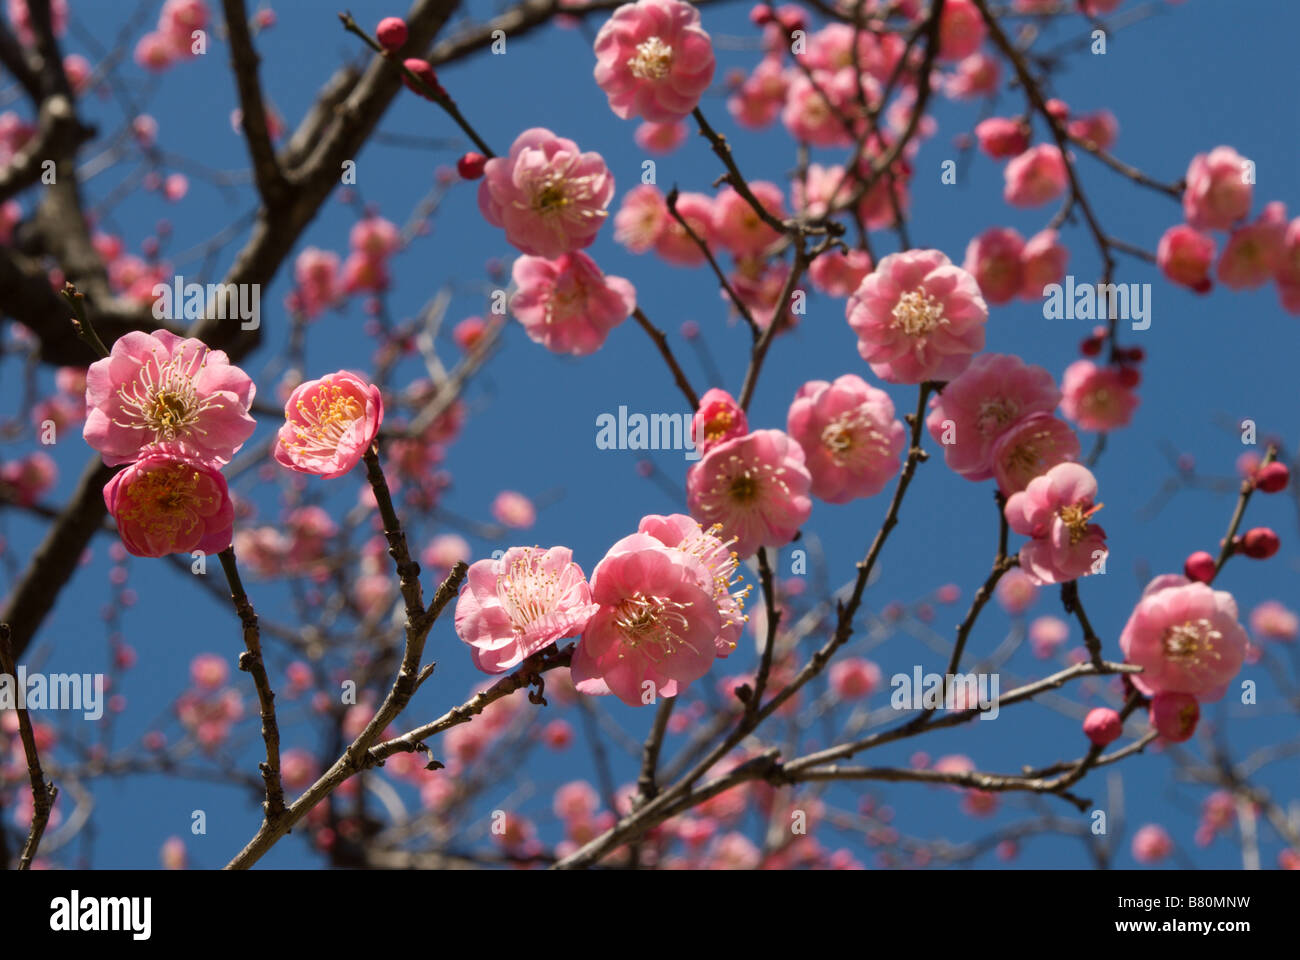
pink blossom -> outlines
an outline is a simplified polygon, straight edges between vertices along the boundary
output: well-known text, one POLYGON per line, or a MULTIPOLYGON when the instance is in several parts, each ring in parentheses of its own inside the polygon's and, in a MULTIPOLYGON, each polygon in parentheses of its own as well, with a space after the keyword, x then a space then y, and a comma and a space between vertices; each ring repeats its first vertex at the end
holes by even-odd
POLYGON ((941 444, 948 467, 971 481, 980 481, 993 476, 993 448, 998 439, 1016 422, 1033 413, 1050 413, 1060 401, 1060 394, 1050 373, 1040 367, 1026 364, 1014 355, 990 353, 977 355, 966 370, 953 379, 932 402, 927 426, 932 436, 941 444))
POLYGON ((185 443, 198 457, 224 465, 252 433, 256 424, 248 411, 255 394, 255 383, 239 368, 230 364, 225 352, 211 350, 199 340, 183 338, 163 329, 150 334, 132 330, 114 342, 109 356, 93 363, 87 371, 87 419, 82 433, 87 443, 100 452, 106 465, 117 465, 137 459, 150 444, 176 441, 185 443))
POLYGON ((1207 154, 1197 154, 1190 163, 1186 176, 1186 186, 1183 197, 1184 216, 1189 226, 1198 229, 1229 229, 1237 222, 1245 218, 1250 209, 1253 195, 1253 177, 1249 176, 1252 169, 1250 162, 1241 156, 1230 146, 1218 146, 1207 154))
POLYGON ((824 217, 832 208, 845 204, 851 196, 852 184, 845 176, 845 168, 840 165, 825 166, 814 163, 809 165, 802 180, 796 180, 792 185, 792 198, 796 208, 811 217, 824 217))
POLYGON ((308 750, 301 748, 293 748, 283 752, 281 756, 281 773, 284 786, 295 791, 305 789, 313 783, 318 775, 319 767, 314 757, 308 750))
POLYGON ((1069 256, 1068 250, 1060 241, 1057 231, 1049 228, 1041 231, 1026 241, 1021 253, 1022 288, 1019 295, 1025 300, 1036 300, 1042 297, 1046 286, 1060 282, 1064 276, 1069 256))
POLYGON ((982 51, 978 51, 960 60, 956 65, 953 73, 945 79, 944 90, 949 97, 956 99, 970 99, 991 93, 997 89, 1001 70, 998 60, 993 56, 982 51))
POLYGON ((343 263, 340 285, 343 292, 349 294, 365 291, 380 293, 386 291, 389 285, 389 278, 385 260, 369 257, 364 251, 353 250, 343 263))
POLYGON ((1143 672, 1129 677, 1136 688, 1149 697, 1161 692, 1189 693, 1205 703, 1220 700, 1242 665, 1248 637, 1238 621, 1237 605, 1231 594, 1176 574, 1159 575, 1148 585, 1120 635, 1119 643, 1127 662, 1143 667, 1143 672))
POLYGON ((598 564, 592 575, 591 596, 598 605, 572 655, 571 674, 578 691, 592 695, 613 694, 632 707, 679 693, 709 670, 716 656, 715 640, 723 623, 709 589, 710 575, 703 563, 683 551, 667 549, 658 539, 640 532, 618 541, 598 564))
POLYGON ((301 252, 295 261, 294 274, 298 296, 298 305, 307 319, 315 318, 325 309, 333 305, 340 295, 339 282, 339 270, 340 260, 337 254, 308 246, 301 252))
POLYGON ((1148 824, 1143 826, 1135 833, 1132 843, 1132 854, 1139 863, 1155 863, 1168 857, 1173 852, 1173 843, 1165 829, 1157 824, 1148 824))
POLYGON ((1105 109, 1071 119, 1066 128, 1071 138, 1089 144, 1099 150, 1106 151, 1112 146, 1118 134, 1118 122, 1113 113, 1105 109))
POLYGON ((159 32, 149 32, 142 36, 135 46, 133 56, 137 65, 149 70, 160 71, 170 66, 175 60, 177 54, 174 46, 166 35, 159 32))
POLYGON ((691 428, 697 451, 702 455, 721 443, 748 433, 748 422, 745 412, 727 392, 718 388, 711 388, 701 397, 698 409, 693 416, 691 428))
POLYGON ((532 502, 522 494, 512 490, 502 490, 496 497, 491 506, 491 514, 501 524, 512 529, 525 529, 531 527, 536 521, 536 511, 532 502))
POLYGON ((354 467, 374 441, 383 419, 383 402, 379 388, 346 371, 339 371, 316 380, 307 381, 294 389, 285 405, 285 424, 280 428, 273 455, 277 462, 290 469, 331 479, 344 475, 354 467))
POLYGON ((786 96, 789 78, 778 57, 769 56, 760 61, 753 71, 741 84, 727 102, 729 112, 740 126, 752 129, 760 129, 771 124, 781 112, 786 96))
POLYGON ((847 254, 836 249, 823 254, 815 259, 808 270, 809 279, 817 289, 829 296, 842 298, 850 296, 873 269, 870 255, 862 250, 851 250, 847 254))
POLYGON ((488 160, 478 194, 479 210, 492 225, 503 227, 508 241, 527 254, 552 258, 590 246, 608 214, 606 209, 614 193, 614 180, 598 152, 582 153, 574 142, 557 136, 545 128, 528 128, 516 138, 507 157, 488 160))
MULTIPOLYGON (((780 239, 782 235, 764 222, 747 200, 730 186, 718 194, 713 204, 713 238, 737 257, 760 254, 780 239)), ((766 211, 778 220, 784 220, 786 216, 782 192, 776 185, 765 181, 752 181, 750 185, 751 192, 766 211)))
POLYGON ((645 122, 639 125, 634 135, 634 139, 638 146, 650 153, 670 153, 682 145, 687 135, 687 126, 678 120, 660 123, 645 122))
POLYGON ((586 253, 576 251, 552 260, 530 256, 519 256, 512 269, 512 277, 518 289, 510 302, 511 313, 521 322, 530 339, 556 353, 580 356, 591 354, 601 347, 610 331, 626 319, 636 307, 636 295, 632 284, 621 277, 605 276, 586 253))
POLYGON ((1251 632, 1258 638, 1293 643, 1300 634, 1300 620, 1296 613, 1277 601, 1270 600, 1259 604, 1252 610, 1249 620, 1251 632))
POLYGON ((1029 147, 1029 131, 1020 120, 1001 117, 990 117, 976 125, 974 133, 981 150, 993 159, 1003 159, 1016 156, 1024 152, 1029 147))
POLYGON ((676 0, 639 0, 618 7, 595 37, 595 80, 607 95, 614 114, 623 119, 636 115, 655 122, 674 121, 690 114, 711 82, 716 64, 709 35, 700 25, 700 16, 694 5, 676 0))
POLYGON ((1217 273, 1219 281, 1231 289, 1251 289, 1259 287, 1273 279, 1284 259, 1287 227, 1284 206, 1279 203, 1270 203, 1255 222, 1238 227, 1231 232, 1218 264, 1217 273))
POLYGON ((471 555, 471 547, 465 539, 455 534, 440 534, 432 539, 420 556, 421 563, 444 577, 457 562, 467 561, 471 555))
POLYGON ((1068 180, 1066 162, 1058 147, 1051 144, 1041 144, 1026 151, 1008 162, 1004 172, 1005 181, 1004 198, 1011 205, 1021 207, 1033 207, 1042 205, 1056 198, 1065 190, 1068 180))
POLYGON ((1088 469, 1076 463, 1060 463, 1030 482, 1024 490, 1010 495, 1005 508, 1005 516, 1012 530, 1032 538, 1020 550, 1020 567, 1038 584, 1067 582, 1095 571, 1107 553, 1104 530, 1090 520, 1102 506, 1094 503, 1097 487, 1095 478, 1088 469))
POLYGON ((804 451, 807 468, 812 478, 811 493, 830 503, 846 503, 855 498, 872 496, 881 491, 900 468, 905 432, 902 422, 895 418, 894 405, 888 394, 870 385, 854 374, 844 374, 833 382, 809 381, 800 388, 788 412, 787 430, 804 451))
POLYGON ((563 785, 555 791, 552 808, 557 818, 565 822, 582 821, 594 816, 601 806, 599 795, 593 786, 585 781, 573 781, 563 785))
POLYGON ((1098 366, 1089 360, 1081 359, 1071 364, 1063 373, 1061 411, 1082 430, 1104 432, 1127 426, 1140 402, 1136 392, 1126 384, 1118 368, 1098 366))
POLYGON ((1028 636, 1033 654, 1037 659, 1048 659, 1055 655, 1067 640, 1069 635, 1069 625, 1062 619, 1052 616, 1041 616, 1030 622, 1028 636))
POLYGON ((1007 613, 1012 616, 1017 616, 1025 612, 1034 602, 1037 596, 1038 584, 1025 572, 1017 568, 1011 568, 1001 579, 995 589, 995 598, 1007 613))
POLYGON ((147 449, 136 462, 113 476, 103 490, 104 499, 109 513, 114 517, 123 543, 129 552, 137 556, 160 557, 172 553, 199 550, 206 554, 219 553, 231 545, 234 511, 224 478, 212 464, 193 455, 184 446, 174 443, 161 443, 147 449))
POLYGON ((691 515, 702 524, 721 524, 721 538, 735 538, 735 549, 741 558, 750 556, 761 546, 777 547, 790 542, 811 513, 811 502, 807 494, 812 483, 801 447, 782 431, 760 430, 713 446, 700 462, 691 467, 687 476, 688 501, 691 515))
POLYGON ((882 687, 883 681, 881 670, 875 663, 864 658, 848 658, 833 662, 829 671, 829 681, 831 689, 840 700, 845 701, 864 698, 882 687))
POLYGON ((858 350, 877 376, 892 383, 916 383, 931 379, 950 380, 969 365, 970 357, 983 348, 988 309, 973 275, 954 265, 939 250, 914 250, 885 256, 850 299, 846 309, 848 321, 859 338, 858 350))
POLYGON ((625 194, 621 205, 613 220, 615 241, 634 253, 643 253, 653 247, 672 219, 663 196, 655 185, 642 184, 625 194))
POLYGON ((973 54, 978 50, 985 36, 986 28, 979 9, 969 0, 948 0, 941 13, 939 25, 939 58, 944 61, 960 60, 973 54))
POLYGON ((195 656, 192 660, 190 666, 191 679, 197 688, 208 691, 216 690, 224 686, 229 678, 229 666, 226 660, 217 654, 204 653, 195 656))
MULTIPOLYGON (((854 140, 840 118, 857 111, 857 79, 851 67, 834 71, 818 70, 810 77, 801 72, 793 75, 787 88, 785 104, 782 113, 782 121, 791 136, 799 142, 821 147, 849 146, 854 140)), ((879 97, 879 86, 869 77, 863 77, 869 103, 879 97)))
POLYGON ((1009 228, 991 228, 969 242, 962 268, 975 277, 984 298, 989 304, 1000 304, 1008 302, 1019 294, 1023 286, 1022 258, 1024 247, 1024 240, 1018 232, 1009 228))
MULTIPOLYGON (((654 244, 656 253, 668 262, 686 266, 698 265, 705 261, 705 256, 696 241, 668 211, 665 205, 667 219, 654 244)), ((678 194, 676 202, 677 213, 685 220, 698 239, 709 245, 713 243, 713 199, 705 194, 687 192, 678 194)))
MULTIPOLYGON (((792 271, 789 264, 781 260, 772 260, 756 257, 736 258, 736 268, 730 276, 730 284, 740 302, 745 305, 757 326, 764 330, 774 322, 780 312, 779 333, 787 332, 795 326, 799 315, 787 307, 781 296, 792 271)), ((803 289, 796 284, 790 295, 792 305, 803 289)), ((726 302, 731 303, 730 294, 720 290, 718 295, 726 302)))
POLYGON ((1035 478, 1045 473, 1053 466, 1078 459, 1080 451, 1080 443, 1077 435, 1066 423, 1047 413, 1034 413, 1017 421, 997 439, 992 450, 992 470, 1001 492, 1008 496, 1023 489, 1035 478))
POLYGON ((384 260, 398 250, 401 240, 399 231, 395 224, 382 217, 371 215, 357 221, 349 232, 349 245, 351 249, 362 254, 372 260, 384 260))
POLYGON ((588 584, 568 547, 536 548, 512 547, 498 559, 481 559, 471 566, 454 614, 457 635, 472 648, 471 655, 476 668, 488 673, 504 673, 556 641, 581 634, 595 610, 588 584))
POLYGON ((1150 722, 1164 740, 1177 743, 1186 741, 1194 734, 1199 718, 1200 711, 1197 699, 1186 693, 1164 691, 1156 694, 1151 701, 1148 713, 1150 722))

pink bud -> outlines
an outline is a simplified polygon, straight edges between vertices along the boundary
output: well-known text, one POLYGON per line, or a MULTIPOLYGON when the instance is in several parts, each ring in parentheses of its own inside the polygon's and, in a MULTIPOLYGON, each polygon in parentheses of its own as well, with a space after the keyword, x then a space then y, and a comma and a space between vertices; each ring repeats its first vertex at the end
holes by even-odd
POLYGON ((1184 567, 1184 573, 1191 580, 1206 583, 1212 582, 1216 572, 1216 566, 1214 558, 1207 551, 1197 551, 1187 557, 1184 567))
POLYGON ((482 154, 472 151, 464 154, 457 162, 457 171, 464 180, 477 180, 483 175, 486 159, 482 154))
POLYGON ((1259 559, 1266 559, 1276 554, 1280 547, 1280 540, 1278 536, 1271 528, 1263 527, 1256 527, 1246 532, 1241 541, 1241 552, 1252 558, 1259 559))
POLYGON ((376 29, 376 36, 379 42, 387 51, 395 52, 405 45, 408 35, 407 26, 401 18, 395 17, 386 17, 380 21, 376 29))
POLYGON ((1113 742, 1122 734, 1123 723, 1119 715, 1115 710, 1108 708, 1095 708, 1088 713, 1083 722, 1083 731, 1090 741, 1096 746, 1103 747, 1113 742))
POLYGON ((1260 469, 1255 478, 1255 487, 1263 493, 1272 493, 1280 491, 1286 487, 1289 481, 1289 469, 1285 464, 1278 462, 1270 462, 1260 469))
MULTIPOLYGON (((404 61, 405 68, 434 92, 440 94, 445 93, 438 83, 436 74, 432 66, 426 61, 420 58, 409 58, 404 61)), ((422 89, 414 84, 407 75, 403 73, 403 83, 410 89, 426 99, 435 99, 422 89)))

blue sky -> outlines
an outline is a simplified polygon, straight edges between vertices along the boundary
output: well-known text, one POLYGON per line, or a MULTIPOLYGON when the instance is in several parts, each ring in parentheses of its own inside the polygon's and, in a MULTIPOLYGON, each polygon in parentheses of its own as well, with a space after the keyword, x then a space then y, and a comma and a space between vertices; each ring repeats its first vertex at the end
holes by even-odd
MULTIPOLYGON (((1097 470, 1111 555, 1107 575, 1082 582, 1082 596, 1109 658, 1119 659, 1117 637, 1149 573, 1176 571, 1191 550, 1216 548, 1232 509, 1232 495, 1183 490, 1152 517, 1140 512, 1173 470, 1165 451, 1189 455, 1206 476, 1228 477, 1244 447, 1232 425, 1247 417, 1292 444, 1300 429, 1293 376, 1299 320, 1280 311, 1274 287, 1200 297, 1165 283, 1153 267, 1122 256, 1116 281, 1153 284, 1152 327, 1121 338, 1147 351, 1140 407, 1132 426, 1112 437, 1097 470)), ((636 472, 637 452, 596 449, 596 418, 603 413, 682 411, 683 402, 645 335, 629 321, 594 356, 577 360, 549 354, 511 325, 500 351, 466 395, 472 416, 446 461, 454 482, 442 505, 453 514, 486 522, 491 499, 503 488, 550 501, 519 542, 569 545, 586 571, 645 515, 683 507, 636 472)), ((1300 128, 1286 103, 1299 10, 1290 2, 1188 0, 1110 36, 1106 55, 1073 54, 1050 90, 1080 112, 1109 107, 1120 123, 1114 154, 1165 182, 1182 177, 1193 154, 1227 143, 1257 163, 1256 211, 1271 199, 1300 212, 1295 168, 1300 128)), ((441 72, 440 80, 497 153, 526 127, 544 126, 606 156, 621 195, 637 183, 644 155, 590 77, 593 21, 585 30, 548 28, 441 72)), ((866 601, 867 608, 921 601, 946 582, 962 586, 962 601, 939 609, 932 626, 948 639, 991 561, 997 532, 990 484, 970 484, 934 457, 920 468, 866 601)), ((94 866, 152 867, 167 836, 182 835, 194 866, 219 867, 253 834, 259 815, 247 792, 225 786, 147 776, 94 782, 94 866), (207 835, 188 832, 194 809, 207 811, 207 835)), ((241 642, 233 613, 163 562, 132 559, 129 580, 140 601, 124 613, 121 629, 141 658, 119 687, 129 702, 111 734, 114 747, 135 742, 182 687, 193 655, 217 651, 234 663, 241 642)), ((747 358, 748 334, 730 320, 708 268, 684 269, 620 249, 607 226, 589 251, 606 272, 630 278, 648 317, 666 329, 694 387, 739 390, 747 358), (676 330, 687 319, 697 323, 724 379, 713 384, 676 330)), ((912 242, 961 260, 968 239, 993 225, 1035 234, 1056 209, 1014 210, 1001 201, 1001 169, 975 154, 957 185, 940 184, 941 163, 958 155, 952 140, 979 120, 978 105, 938 99, 937 130, 916 156, 910 222, 912 242)), ((396 257, 387 309, 395 319, 414 315, 445 280, 455 284, 449 321, 483 312, 487 261, 513 257, 501 232, 482 222, 470 185, 452 188, 429 233, 396 257)), ((175 67, 155 83, 129 63, 122 74, 158 125, 163 150, 223 171, 243 170, 248 156, 228 120, 237 100, 223 42, 215 40, 208 55, 175 67)), ((1009 772, 1078 756, 1086 746, 1075 719, 1034 704, 1007 711, 998 719, 874 750, 862 763, 905 766, 913 751, 969 754, 981 770, 1009 772)), ((362 55, 327 5, 299 0, 275 5, 280 24, 259 38, 264 88, 291 130, 341 58, 362 55)), ((358 190, 365 203, 399 224, 465 146, 451 122, 429 103, 404 93, 379 125, 384 133, 456 139, 448 149, 417 149, 372 142, 358 158, 358 190)), ((874 380, 857 354, 841 301, 814 295, 798 329, 776 340, 749 415, 753 427, 784 427, 786 408, 801 383, 852 372, 874 380)), ((104 669, 109 537, 101 537, 43 628, 34 655, 51 671, 104 669)), ((1191 844, 1203 788, 1174 784, 1168 759, 1151 752, 1121 765, 1126 825, 1161 822, 1201 866, 1239 866, 1240 851, 1225 839, 1202 851, 1191 844)), ((251 188, 237 185, 228 197, 189 170, 191 193, 178 205, 144 194, 116 208, 111 221, 134 252, 161 216, 173 223, 172 256, 200 244, 252 206, 251 188)), ((1040 809, 1075 817, 1067 804, 1006 795, 996 817, 978 823, 960 813, 955 792, 893 784, 870 791, 897 810, 896 827, 914 836, 970 840, 1040 809)), ((1235 593, 1243 613, 1272 597, 1296 607, 1296 512, 1290 497, 1256 497, 1247 520, 1279 530, 1283 550, 1267 564, 1236 558, 1216 585, 1235 593)), ((1080 157, 1081 178, 1108 233, 1150 250, 1182 213, 1175 202, 1126 182, 1088 157, 1080 157)), ((991 309, 987 349, 1018 354, 1060 376, 1091 323, 1043 319, 1040 303, 1016 302, 991 309)), ((837 508, 817 502, 803 535, 821 541, 834 585, 847 579, 885 513, 889 492, 837 508)), ((1207 707, 1202 722, 1222 726, 1236 756, 1296 736, 1295 722, 1260 667, 1242 673, 1260 682, 1260 705, 1207 707)), ((434 627, 427 652, 439 669, 404 716, 413 726, 464 700, 477 675, 447 618, 434 627)), ((308 376, 368 364, 373 352, 358 299, 313 324, 306 356, 308 376)), ((701 104, 749 178, 787 181, 795 148, 779 126, 757 133, 736 129, 719 94, 701 104)), ((525 768, 538 789, 522 812, 546 812, 554 785, 594 775, 576 712, 565 713, 580 735, 567 754, 539 751, 525 768)), ((744 4, 705 7, 703 23, 719 42, 719 72, 757 62, 744 4)), ((720 170, 705 142, 693 134, 677 152, 657 159, 659 185, 706 192, 720 170)), ((286 269, 263 294, 264 348, 244 364, 254 376, 287 342, 286 269)), ((869 654, 886 673, 941 669, 944 657, 902 632, 869 654)), ((79 36, 112 37, 125 21, 123 5, 79 2, 66 48, 97 59, 79 36)), ((332 198, 299 243, 344 252, 356 210, 332 198)), ((1079 840, 1045 837, 1024 843, 1018 865, 1087 866, 1079 840)), ((62 471, 51 504, 65 502, 90 451, 71 431, 51 451, 62 471)), ((994 650, 1014 624, 991 606, 970 639, 967 665, 994 650)), ((10 554, 21 562, 39 539, 40 525, 13 510, 0 515, 10 554)), ((310 480, 309 489, 339 516, 357 501, 359 472, 337 481, 310 480)), ((1075 278, 1094 280, 1101 266, 1085 228, 1064 228, 1075 278)), ((266 866, 311 866, 321 861, 296 834, 264 858, 266 866)), ((285 591, 249 580, 250 596, 266 618, 292 619, 285 591)), ((606 699, 596 705, 637 741, 652 716, 606 699)), ((1285 800, 1296 781, 1293 759, 1267 766, 1256 781, 1285 800)), ((9 359, 1 366, 0 411, 13 416, 21 397, 18 366, 9 359)), ((290 708, 281 722, 286 746, 325 747, 290 708)), ((108 133, 122 123, 118 104, 91 96, 82 109, 108 133)), ((273 485, 241 486, 273 523, 278 508, 273 485)), ((682 453, 663 451, 652 458, 674 485, 685 480, 682 453)), ((256 774, 257 728, 246 722, 238 762, 256 774)), ((94 179, 85 189, 92 203, 108 194, 130 164, 94 179)), ((350 8, 367 29, 395 7, 367 1, 350 8)), ((1021 649, 1005 668, 1022 679, 1046 670, 1021 649)), ((617 782, 634 780, 637 761, 611 748, 617 782)), ((747 644, 706 682, 751 667, 747 644)), ((1029 615, 1061 614, 1055 591, 1042 590, 1029 615)), ((424 518, 407 517, 417 547, 441 529, 424 518)), ((850 810, 864 787, 831 790, 827 801, 850 810)), ((1078 791, 1101 801, 1106 774, 1093 772, 1078 791)), ((821 842, 871 856, 848 835, 824 834, 821 842)), ((914 387, 887 387, 901 411, 914 406, 914 387)), ((1085 25, 1074 17, 1043 43, 1076 37, 1085 25)), ((471 538, 476 559, 511 543, 471 538)), ((504 782, 484 797, 482 817, 511 790, 504 782)), ((417 359, 397 368, 398 385, 422 375, 417 359)), ((1274 864, 1279 843, 1265 830, 1263 862, 1274 864)), ((78 721, 69 735, 91 742, 102 735, 78 721)), ((31 438, 0 449, 5 460, 28 450, 31 438)), ((1016 113, 1021 101, 1004 92, 998 113, 1016 113)), ((790 548, 782 548, 777 573, 790 575, 790 548)), ((877 252, 892 249, 893 234, 877 233, 877 252)), ((1125 836, 1116 864, 1133 866, 1125 836)), ((0 591, 10 588, 13 573, 0 567, 0 591)), ((253 443, 276 429, 264 420, 253 443)), ((226 268, 238 242, 216 259, 226 268)))

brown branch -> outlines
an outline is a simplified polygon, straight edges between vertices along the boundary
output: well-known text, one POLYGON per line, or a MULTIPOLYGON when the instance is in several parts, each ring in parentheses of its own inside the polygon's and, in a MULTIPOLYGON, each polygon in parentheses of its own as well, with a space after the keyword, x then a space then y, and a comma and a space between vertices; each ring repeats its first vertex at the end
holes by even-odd
MULTIPOLYGON (((28 836, 20 855, 18 870, 29 870, 36 854, 58 792, 53 783, 47 784, 41 766, 33 729, 28 711, 25 707, 15 707, 19 726, 19 732, 26 758, 33 803, 33 815, 28 836)), ((0 623, 0 673, 6 674, 16 682, 17 669, 11 642, 10 626, 6 623, 0 623)))
POLYGON ((254 46, 244 0, 222 0, 225 22, 230 42, 230 57, 241 108, 242 129, 253 165, 253 171, 258 190, 266 207, 277 210, 288 198, 289 185, 280 167, 271 141, 259 77, 260 58, 254 46))
POLYGON ((699 407, 699 399, 677 361, 668 344, 665 334, 651 323, 644 313, 640 306, 636 306, 632 315, 636 321, 654 342, 673 375, 676 384, 694 412, 699 407))

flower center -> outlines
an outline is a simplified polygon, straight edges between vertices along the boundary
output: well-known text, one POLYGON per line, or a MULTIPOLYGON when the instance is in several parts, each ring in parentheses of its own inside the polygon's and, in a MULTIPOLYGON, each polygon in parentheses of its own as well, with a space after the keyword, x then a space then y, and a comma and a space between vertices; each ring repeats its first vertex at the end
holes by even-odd
POLYGON ((1070 542, 1073 546, 1085 538, 1092 516, 1102 508, 1104 504, 1099 504, 1085 509, 1083 505, 1073 504, 1060 509, 1058 515, 1063 523, 1069 530, 1070 542))
POLYGON ((663 42, 659 37, 655 36, 644 41, 637 46, 635 55, 626 62, 633 75, 642 80, 661 80, 667 75, 671 66, 673 54, 672 48, 663 42))
POLYGON ((689 622, 683 611, 691 605, 663 597, 649 596, 637 592, 619 603, 614 623, 623 635, 625 649, 629 652, 643 654, 653 662, 658 662, 664 656, 673 655, 681 646, 694 651, 694 647, 681 638, 689 626, 689 622))
POLYGON ((893 328, 902 330, 907 336, 924 339, 937 327, 948 324, 948 320, 944 317, 942 306, 936 298, 927 294, 923 290, 917 289, 901 295, 892 312, 894 319, 893 328))
POLYGON ((1214 648, 1214 643, 1222 639, 1222 634, 1213 628, 1209 620, 1203 618, 1167 628, 1162 643, 1164 652, 1167 659, 1180 663, 1189 662, 1196 663, 1201 661, 1203 655, 1217 659, 1220 655, 1214 648))
POLYGON ((497 575, 497 594, 510 619, 515 634, 524 634, 530 625, 547 616, 555 609, 559 597, 560 577, 553 571, 539 568, 540 550, 515 559, 507 570, 497 575))
POLYGON ((747 472, 732 479, 727 492, 732 499, 741 503, 750 503, 758 496, 758 483, 751 473, 747 472))
POLYGON ((125 421, 113 420, 116 426, 150 432, 156 441, 171 441, 195 428, 194 432, 201 434, 207 432, 196 426, 201 414, 211 406, 221 404, 216 397, 199 397, 194 381, 206 362, 206 350, 197 350, 187 356, 184 348, 165 361, 159 361, 157 352, 143 365, 135 378, 118 388, 117 393, 125 421))
POLYGON ((190 529, 197 521, 196 513, 206 515, 207 499, 196 490, 200 480, 200 473, 186 464, 170 464, 157 467, 141 474, 132 481, 119 513, 122 518, 140 527, 150 539, 172 541, 181 532, 190 529))
POLYGON ((1004 397, 996 397, 985 400, 981 404, 976 419, 977 428, 982 435, 989 436, 999 432, 1002 427, 1015 420, 1019 412, 1019 404, 1004 397))
POLYGON ((296 407, 298 419, 293 421, 295 440, 280 440, 286 447, 296 452, 319 456, 329 456, 335 453, 340 442, 355 422, 363 416, 364 410, 359 401, 336 385, 324 385, 307 399, 298 401, 296 407))
POLYGON ((719 410, 705 422, 705 441, 714 443, 724 437, 731 429, 735 422, 735 417, 731 410, 723 408, 719 410))

